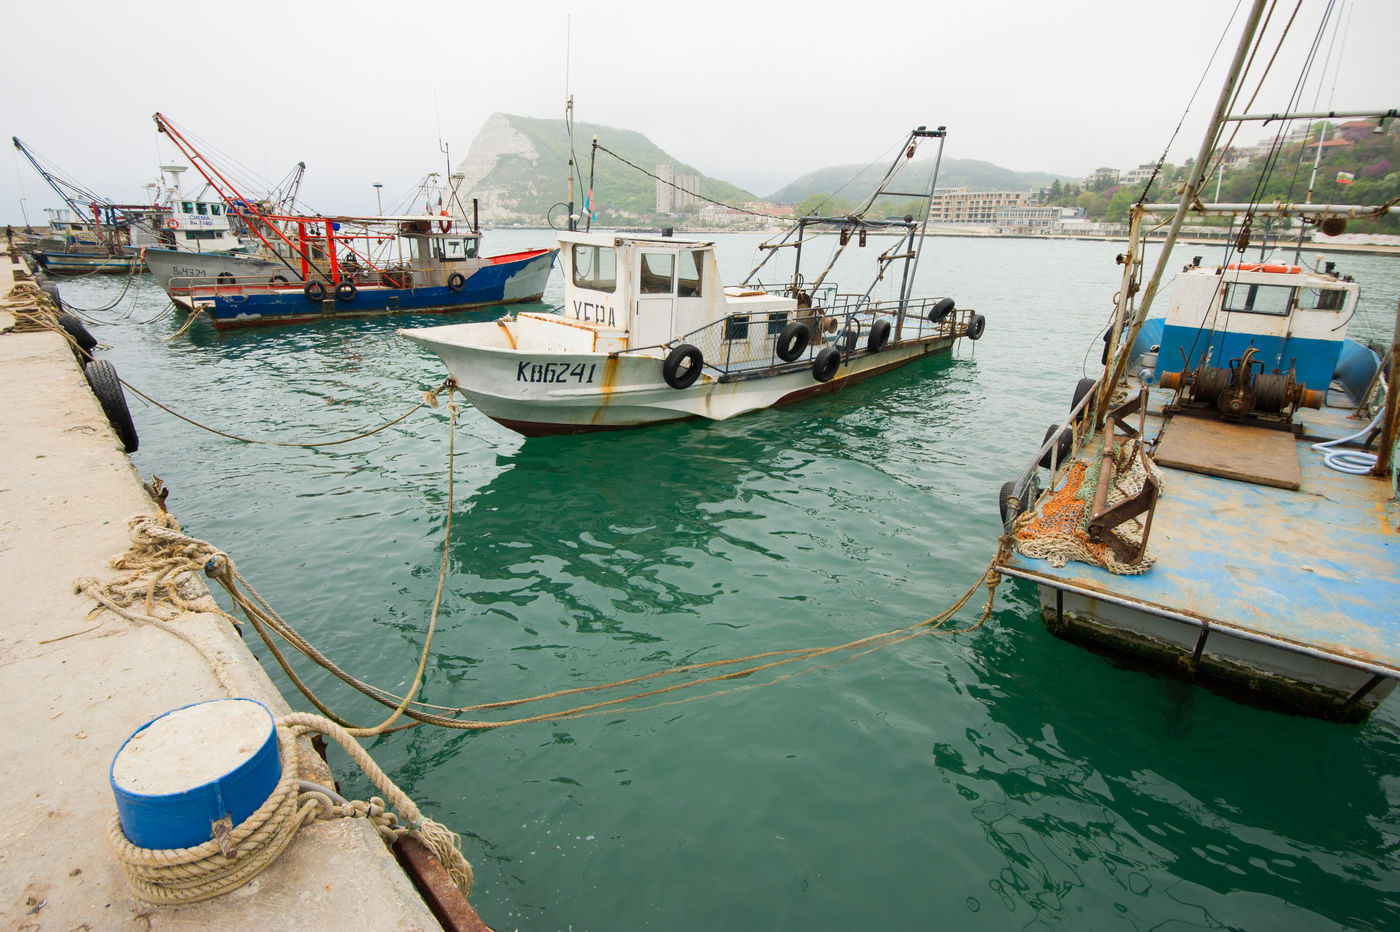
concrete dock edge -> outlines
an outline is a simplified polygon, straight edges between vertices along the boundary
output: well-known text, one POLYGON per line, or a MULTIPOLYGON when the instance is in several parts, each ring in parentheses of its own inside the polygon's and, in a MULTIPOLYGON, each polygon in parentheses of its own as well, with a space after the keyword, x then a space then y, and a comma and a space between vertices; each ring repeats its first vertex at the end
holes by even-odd
MULTIPOLYGON (((73 581, 86 575, 109 580, 119 575, 107 561, 128 547, 127 518, 156 509, 62 336, 52 332, 12 332, 0 311, 0 377, 7 408, 0 421, 0 675, 8 720, 0 761, 0 789, 9 806, 0 834, 0 916, 10 929, 339 929, 409 930, 442 928, 388 849, 365 821, 344 819, 311 823, 266 872, 232 893, 185 907, 152 907, 133 898, 106 841, 107 824, 115 808, 108 778, 111 760, 124 739, 148 720, 170 709, 224 695, 203 658, 186 643, 153 627, 135 624, 107 612, 93 615, 93 602, 74 593, 73 581)), ((281 713, 289 707, 230 624, 219 615, 200 612, 181 621, 225 659, 242 693, 281 713)), ((0 256, 0 296, 9 293, 17 265, 0 256)))

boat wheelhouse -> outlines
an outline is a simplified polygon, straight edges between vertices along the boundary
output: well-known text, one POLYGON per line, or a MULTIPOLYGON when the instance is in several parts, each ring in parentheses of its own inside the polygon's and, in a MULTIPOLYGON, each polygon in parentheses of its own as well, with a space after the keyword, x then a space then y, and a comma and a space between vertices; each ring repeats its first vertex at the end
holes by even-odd
MULTIPOLYGON (((721 419, 814 396, 951 349, 960 338, 979 339, 986 319, 946 298, 910 298, 925 221, 889 220, 855 216, 801 218, 768 255, 790 245, 796 257, 791 277, 767 287, 756 281, 757 268, 741 285, 726 287, 721 281, 713 242, 667 236, 567 231, 559 233, 566 299, 558 314, 523 313, 492 322, 400 330, 401 334, 437 352, 452 374, 456 386, 483 414, 527 436, 627 428, 692 417, 721 419), (824 231, 839 238, 836 258, 851 243, 865 244, 868 234, 884 235, 889 241, 877 258, 875 279, 864 293, 844 294, 822 274, 809 284, 801 271, 802 243, 824 231), (873 298, 874 287, 891 268, 900 270, 898 296, 883 300, 873 298)), ((944 136, 921 127, 910 135, 886 181, 890 181, 923 138, 944 136)))

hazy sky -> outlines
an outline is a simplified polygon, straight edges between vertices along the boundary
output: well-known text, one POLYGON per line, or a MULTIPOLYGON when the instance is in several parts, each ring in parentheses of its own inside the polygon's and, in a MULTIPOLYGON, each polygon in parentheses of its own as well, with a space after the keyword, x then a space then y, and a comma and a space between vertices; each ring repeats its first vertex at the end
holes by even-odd
MULTIPOLYGON (((272 182, 302 159, 308 166, 303 195, 312 208, 327 213, 372 212, 379 180, 385 208, 410 192, 425 173, 445 169, 441 139, 457 163, 490 113, 561 118, 568 90, 579 121, 633 129, 705 173, 765 196, 807 171, 833 164, 883 161, 908 130, 919 124, 948 126, 945 155, 1080 178, 1099 165, 1124 169, 1156 159, 1170 139, 1236 6, 1235 0, 1099 0, 921 0, 885 3, 643 2, 324 2, 236 0, 221 3, 57 2, 8 4, 4 14, 7 87, 0 106, 5 128, 82 184, 114 200, 140 200, 159 163, 174 157, 149 118, 156 110, 272 182)), ((1329 69, 1319 104, 1353 109, 1400 106, 1399 0, 1345 0, 1339 75, 1329 69)), ((32 222, 59 200, 13 149, 10 167, 0 171, 0 221, 21 223, 21 197, 32 222)), ((1170 155, 1175 163, 1193 154, 1239 30, 1233 27, 1170 155)), ((1293 52, 1280 59, 1288 83, 1255 109, 1280 110, 1327 0, 1303 0, 1293 52)), ((1246 130, 1240 139, 1251 143, 1265 131, 1246 130)), ((1314 81, 1303 101, 1317 101, 1314 81)), ((1297 0, 1281 0, 1285 17, 1297 0)))

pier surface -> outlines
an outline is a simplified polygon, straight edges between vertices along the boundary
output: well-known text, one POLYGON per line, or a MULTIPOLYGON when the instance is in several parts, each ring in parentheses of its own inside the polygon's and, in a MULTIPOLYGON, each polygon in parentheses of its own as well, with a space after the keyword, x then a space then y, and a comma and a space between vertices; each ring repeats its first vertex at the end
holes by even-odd
MULTIPOLYGON (((151 626, 134 624, 109 612, 92 615, 93 601, 74 593, 74 580, 89 575, 105 581, 118 575, 107 560, 128 548, 127 518, 156 509, 91 391, 66 341, 53 332, 12 332, 13 317, 0 309, 0 386, 9 403, 0 423, 0 671, 7 721, 0 758, 0 791, 6 801, 6 817, 0 829, 0 923, 16 930, 195 929, 413 930, 442 928, 382 841, 364 820, 317 821, 303 828, 275 864, 246 885, 208 901, 180 907, 154 907, 132 898, 105 836, 115 805, 108 778, 111 761, 123 741, 144 723, 169 710, 224 695, 204 659, 185 642, 151 626)), ((290 709, 230 624, 214 613, 191 614, 180 622, 223 655, 242 695, 257 699, 279 714, 290 709)), ((19 265, 0 252, 0 295, 8 294, 19 265)))

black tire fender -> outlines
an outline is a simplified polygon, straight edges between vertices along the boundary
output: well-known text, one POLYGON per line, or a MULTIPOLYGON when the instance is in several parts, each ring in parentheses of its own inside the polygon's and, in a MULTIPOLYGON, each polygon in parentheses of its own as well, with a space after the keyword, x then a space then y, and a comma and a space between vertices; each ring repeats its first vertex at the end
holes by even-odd
POLYGON ((84 368, 84 374, 94 394, 127 453, 136 452, 140 443, 115 368, 107 360, 92 360, 84 368))
POLYGON ((967 325, 965 334, 969 340, 976 341, 984 334, 986 324, 985 317, 979 314, 973 314, 967 325))
POLYGON ((775 347, 776 355, 785 362, 793 362, 805 351, 809 343, 811 334, 810 329, 805 323, 798 321, 792 321, 785 326, 778 336, 775 347))
POLYGON ((346 302, 352 301, 356 297, 358 290, 354 282, 349 280, 343 280, 336 286, 335 293, 336 300, 346 302))
POLYGON ((887 343, 891 333, 891 325, 888 320, 883 318, 875 321, 872 327, 867 342, 867 348, 869 352, 876 353, 882 350, 887 343))
POLYGON ((96 346, 97 341, 77 317, 68 313, 59 313, 56 320, 81 351, 78 358, 90 358, 90 351, 96 346))
POLYGON ((835 374, 841 363, 841 354, 835 347, 827 346, 820 351, 815 358, 812 365, 812 373, 815 380, 819 382, 828 382, 835 374))
POLYGON ((460 272, 455 272, 448 278, 447 285, 452 292, 459 292, 465 287, 466 279, 460 272))
POLYGON ((1073 393, 1070 410, 1074 409, 1086 395, 1094 389, 1098 383, 1096 379, 1086 377, 1079 380, 1073 393))
POLYGON ((671 350, 664 361, 662 371, 663 377, 669 386, 678 390, 688 388, 699 378, 703 365, 703 355, 697 347, 683 343, 671 350))
POLYGON ((935 304, 928 314, 928 318, 931 322, 938 323, 944 320, 955 308, 955 303, 954 299, 945 297, 935 304))
MULTIPOLYGON (((1053 454, 1055 466, 1062 466, 1067 460, 1072 450, 1072 433, 1068 428, 1060 433, 1055 445, 1042 456, 1039 462, 1040 467, 1051 469, 1053 454)), ((1049 442, 1056 432, 1058 425, 1049 425, 1042 441, 1042 446, 1049 442)))
MULTIPOLYGON (((998 498, 999 510, 1003 526, 1008 524, 1027 510, 1027 502, 1021 501, 1013 513, 1010 504, 1010 499, 1016 485, 1015 481, 1007 481, 1001 487, 998 498)), ((1027 498, 1031 489, 1027 488, 1027 498)))
POLYGON ((306 283, 303 289, 304 296, 310 301, 315 302, 319 302, 324 300, 326 295, 326 287, 324 283, 318 280, 313 280, 306 283))

